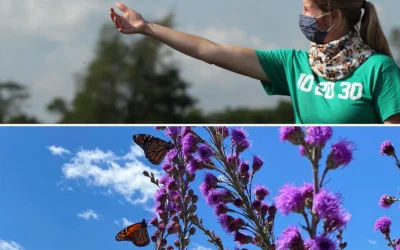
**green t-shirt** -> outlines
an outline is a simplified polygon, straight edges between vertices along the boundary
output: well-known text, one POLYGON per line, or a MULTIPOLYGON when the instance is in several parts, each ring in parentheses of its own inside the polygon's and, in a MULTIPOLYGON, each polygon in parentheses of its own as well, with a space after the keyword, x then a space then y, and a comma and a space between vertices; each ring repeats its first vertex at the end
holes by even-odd
POLYGON ((307 51, 288 49, 279 50, 255 50, 264 71, 270 79, 270 82, 261 82, 268 95, 279 95, 290 96, 292 100, 296 124, 303 124, 380 124, 393 115, 400 113, 400 69, 390 57, 381 54, 375 53, 349 76, 341 80, 334 82, 327 81, 313 72, 309 64, 307 51))

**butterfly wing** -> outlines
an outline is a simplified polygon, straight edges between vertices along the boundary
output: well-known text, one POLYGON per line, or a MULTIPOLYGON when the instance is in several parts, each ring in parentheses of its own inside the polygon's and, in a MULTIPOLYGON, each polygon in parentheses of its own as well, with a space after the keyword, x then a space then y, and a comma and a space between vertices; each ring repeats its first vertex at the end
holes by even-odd
POLYGON ((136 134, 132 136, 134 141, 137 144, 144 150, 145 156, 151 163, 155 165, 159 165, 162 161, 168 152, 172 147, 172 146, 171 142, 167 142, 163 140, 153 136, 145 134, 136 134))
POLYGON ((129 226, 121 230, 115 237, 116 241, 131 241, 135 246, 142 247, 146 246, 150 243, 150 239, 147 228, 147 225, 144 219, 142 222, 136 223, 129 226))

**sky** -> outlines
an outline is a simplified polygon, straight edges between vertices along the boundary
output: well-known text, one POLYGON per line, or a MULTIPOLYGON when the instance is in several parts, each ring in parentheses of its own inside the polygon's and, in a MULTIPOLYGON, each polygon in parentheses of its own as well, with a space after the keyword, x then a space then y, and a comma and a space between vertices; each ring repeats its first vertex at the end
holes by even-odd
MULTIPOLYGON (((0 53, 0 81, 13 80, 28 86, 32 94, 32 99, 25 105, 26 110, 35 114, 45 122, 52 123, 58 118, 46 112, 45 107, 54 97, 61 96, 70 101, 75 90, 75 74, 84 72, 93 55, 100 28, 105 22, 111 22, 108 9, 115 6, 115 0, 60 0, 56 1, 46 0, 0 0, 0 30, 4 35, 1 40, 0 53)), ((149 22, 162 17, 172 9, 176 14, 176 29, 198 35, 219 43, 224 43, 262 49, 289 48, 306 49, 310 46, 298 27, 298 14, 302 11, 301 0, 249 0, 245 2, 236 0, 224 1, 205 0, 201 1, 130 0, 121 2, 141 13, 149 22)), ((227 106, 270 107, 275 105, 280 98, 267 96, 258 81, 228 72, 207 64, 176 53, 172 56, 181 65, 182 77, 192 85, 189 92, 199 100, 199 106, 207 111, 220 110, 227 106), (241 94, 242 98, 237 98, 237 93, 241 94)), ((384 31, 388 35, 391 29, 400 25, 397 12, 400 8, 400 2, 396 0, 374 0, 379 12, 384 31)))
MULTIPOLYGON (((135 247, 129 242, 117 242, 114 238, 118 231, 131 223, 152 219, 153 195, 156 187, 141 174, 143 170, 151 171, 157 176, 162 175, 161 168, 150 164, 144 156, 142 150, 131 141, 132 133, 147 133, 166 139, 161 131, 156 131, 151 127, 0 127, 0 198, 1 202, 0 217, 0 250, 86 250, 90 249, 103 250, 116 250, 131 249, 135 247)), ((380 216, 388 216, 393 219, 392 235, 399 237, 400 210, 397 204, 387 211, 379 207, 378 201, 382 194, 396 195, 399 189, 398 182, 399 171, 395 165, 393 159, 379 154, 380 145, 385 140, 391 140, 395 146, 400 144, 399 128, 333 127, 334 134, 325 151, 326 156, 332 143, 344 138, 353 141, 357 147, 353 160, 348 167, 331 173, 328 188, 334 192, 341 192, 344 197, 344 208, 353 215, 343 236, 349 243, 348 250, 377 250, 386 249, 382 234, 373 230, 374 223, 380 216)), ((303 181, 311 182, 311 167, 307 160, 299 156, 298 148, 288 143, 279 141, 279 127, 245 127, 253 146, 242 156, 249 161, 254 153, 266 161, 253 182, 267 186, 271 193, 267 201, 270 202, 284 184, 291 183, 302 185, 303 181)), ((198 189, 204 173, 198 173, 192 188, 199 194, 198 213, 204 220, 206 226, 215 230, 222 238, 228 248, 233 249, 233 239, 222 231, 213 214, 211 208, 206 205, 198 189)), ((287 226, 302 222, 299 215, 282 216, 278 213, 276 221, 276 235, 280 234, 287 226)), ((209 250, 214 249, 199 232, 192 239, 189 250, 209 250)), ((205 139, 209 138, 202 127, 197 127, 196 131, 205 139)), ((151 245, 142 249, 153 249, 151 245)), ((150 234, 154 231, 154 227, 149 229, 150 234)))

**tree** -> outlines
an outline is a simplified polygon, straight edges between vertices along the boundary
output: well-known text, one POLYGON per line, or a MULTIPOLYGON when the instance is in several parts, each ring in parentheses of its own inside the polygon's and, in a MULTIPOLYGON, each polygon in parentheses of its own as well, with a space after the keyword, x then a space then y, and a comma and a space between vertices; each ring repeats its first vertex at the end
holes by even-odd
POLYGON ((231 124, 289 124, 294 123, 294 114, 291 103, 286 101, 282 101, 274 108, 263 108, 259 109, 249 108, 244 108, 246 107, 231 109, 233 108, 228 108, 224 110, 215 112, 215 111, 207 114, 203 114, 200 109, 195 109, 190 112, 186 118, 185 123, 194 123, 231 124))
POLYGON ((40 123, 36 118, 26 115, 22 110, 23 105, 30 97, 29 93, 27 88, 20 84, 16 82, 12 81, 7 81, 3 82, 0 82, 0 123, 40 123))
MULTIPOLYGON (((50 102, 47 107, 49 111, 61 115, 60 123, 177 123, 184 122, 186 116, 197 101, 186 93, 189 84, 180 78, 179 69, 173 64, 163 63, 166 56, 161 53, 162 43, 147 37, 138 37, 130 36, 136 38, 131 42, 125 42, 119 32, 111 24, 107 24, 102 27, 96 51, 96 56, 89 65, 85 73, 77 76, 77 91, 71 104, 59 97, 50 102)), ((162 24, 168 26, 172 25, 173 16, 171 15, 162 20, 162 24)))

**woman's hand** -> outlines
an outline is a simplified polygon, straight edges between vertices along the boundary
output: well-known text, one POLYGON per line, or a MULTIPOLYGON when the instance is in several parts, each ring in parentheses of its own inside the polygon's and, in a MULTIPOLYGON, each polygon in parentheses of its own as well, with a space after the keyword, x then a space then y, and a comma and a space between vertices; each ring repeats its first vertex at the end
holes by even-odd
POLYGON ((144 29, 148 23, 143 19, 142 15, 133 10, 118 2, 116 3, 117 7, 124 13, 122 16, 116 13, 113 8, 110 8, 110 16, 116 27, 121 33, 126 34, 132 34, 141 33, 144 29))

